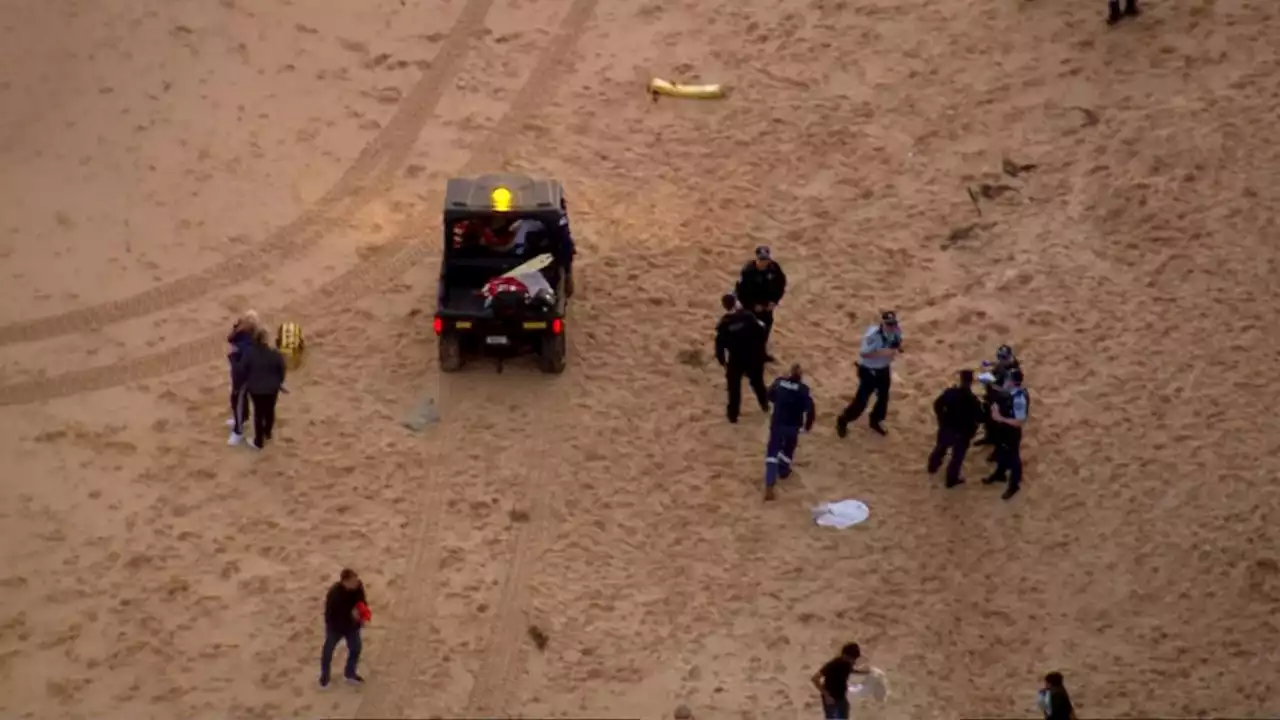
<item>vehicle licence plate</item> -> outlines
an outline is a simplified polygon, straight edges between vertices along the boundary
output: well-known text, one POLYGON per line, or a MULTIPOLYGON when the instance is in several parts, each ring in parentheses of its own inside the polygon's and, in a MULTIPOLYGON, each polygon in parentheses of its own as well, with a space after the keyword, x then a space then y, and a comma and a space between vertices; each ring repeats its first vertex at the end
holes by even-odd
POLYGON ((504 336, 486 336, 486 343, 490 345, 508 345, 509 343, 508 338, 504 336))

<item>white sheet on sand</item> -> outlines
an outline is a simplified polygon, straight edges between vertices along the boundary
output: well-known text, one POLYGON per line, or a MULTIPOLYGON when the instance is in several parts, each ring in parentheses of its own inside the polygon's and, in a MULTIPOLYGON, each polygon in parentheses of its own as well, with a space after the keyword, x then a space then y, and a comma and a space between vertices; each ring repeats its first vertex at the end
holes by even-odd
POLYGON ((869 508, 859 500, 842 500, 834 503, 823 503, 813 508, 812 512, 815 523, 820 526, 844 529, 861 523, 867 520, 869 516, 869 508))

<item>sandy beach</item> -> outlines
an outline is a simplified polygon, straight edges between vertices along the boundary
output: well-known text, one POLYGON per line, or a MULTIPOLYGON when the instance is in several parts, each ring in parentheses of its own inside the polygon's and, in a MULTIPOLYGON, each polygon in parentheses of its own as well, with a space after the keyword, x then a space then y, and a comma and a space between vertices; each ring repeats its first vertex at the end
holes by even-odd
POLYGON ((893 684, 886 704, 858 706, 856 718, 1031 717, 1042 674, 1063 671, 1081 718, 1275 716, 1280 648, 1280 334, 1274 330, 1280 286, 1280 11, 1264 2, 1149 0, 1142 16, 1108 28, 1101 0, 626 2, 615 0, 415 0, 88 4, 64 0, 11 0, 0 18, 0 690, 3 718, 561 717, 668 718, 682 704, 699 720, 821 717, 810 675, 852 639, 893 684), (566 373, 544 376, 529 359, 441 374, 432 330, 445 180, 502 169, 564 182, 579 250, 566 373), (820 414, 774 504, 761 499, 767 419, 750 404, 738 426, 724 421, 724 378, 711 353, 719 300, 757 243, 769 245, 791 279, 771 343, 780 363, 803 362, 820 414), (986 453, 973 451, 960 489, 926 474, 935 394, 1006 341, 1018 350, 1034 400, 1023 491, 1009 503, 981 483, 986 453), (261 453, 227 446, 226 330, 247 309, 306 328, 309 351, 280 402, 276 442, 261 453), (375 617, 364 634, 363 687, 316 687, 324 594, 344 566, 361 572, 375 617), (887 438, 859 423, 837 439, 834 418, 855 391, 858 335, 889 307, 902 319, 908 350, 896 364, 887 438), (814 526, 810 507, 847 497, 869 505, 870 521, 842 532, 814 526), (727 84, 721 100, 650 99, 644 84, 652 77, 727 84), (416 431, 404 421, 429 398, 440 420, 416 431), (1035 167, 1010 176, 1002 161, 1035 167))

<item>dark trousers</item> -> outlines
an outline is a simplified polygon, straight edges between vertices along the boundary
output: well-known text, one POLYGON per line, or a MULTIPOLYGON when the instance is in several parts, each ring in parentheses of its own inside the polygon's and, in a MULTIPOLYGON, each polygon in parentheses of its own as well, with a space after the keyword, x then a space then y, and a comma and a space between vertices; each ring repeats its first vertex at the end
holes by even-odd
POLYGON ((254 444, 260 446, 271 439, 275 420, 275 408, 278 397, 278 393, 261 394, 255 393, 250 395, 252 402, 253 410, 254 444))
POLYGON ((1020 487, 1022 476, 1022 461, 1020 453, 1021 434, 1009 432, 1003 435, 996 444, 996 467, 991 479, 999 481, 1008 480, 1008 487, 1012 489, 1020 487))
POLYGON ((877 397, 869 418, 871 424, 878 425, 887 417, 891 384, 891 372, 889 368, 877 369, 868 369, 858 365, 859 384, 855 396, 839 417, 839 422, 844 426, 857 420, 865 410, 870 398, 873 394, 877 397))
POLYGON ((244 427, 250 413, 250 402, 248 394, 243 387, 236 387, 233 385, 230 395, 230 400, 233 423, 233 432, 239 435, 244 435, 244 427))
POLYGON ((739 363, 731 359, 726 366, 726 377, 728 393, 727 418, 732 422, 736 422, 740 415, 741 395, 741 383, 744 375, 748 381, 762 410, 768 411, 767 389, 764 382, 763 374, 764 370, 762 362, 739 363))
POLYGON ((774 322, 774 312, 771 310, 762 310, 760 311, 754 311, 754 313, 760 321, 764 324, 765 340, 765 346, 767 347, 774 322))
POLYGON ((337 630, 326 628, 324 644, 322 650, 320 683, 327 684, 331 676, 331 668, 334 652, 339 642, 345 640, 348 651, 348 655, 344 672, 344 677, 354 677, 357 673, 357 667, 362 648, 360 629, 356 627, 348 630, 337 630))
POLYGON ((939 427, 934 448, 928 459, 927 469, 930 474, 937 472, 948 452, 952 453, 946 472, 946 481, 950 484, 954 484, 959 481, 962 467, 971 439, 971 435, 951 428, 939 427))
POLYGON ((795 455, 798 445, 798 439, 800 428, 774 426, 770 428, 770 432, 766 452, 766 463, 765 484, 767 488, 773 488, 778 478, 785 479, 790 476, 795 455))
POLYGON ((823 701, 824 720, 847 720, 850 716, 850 704, 846 696, 841 698, 833 698, 834 702, 827 702, 825 697, 823 701))

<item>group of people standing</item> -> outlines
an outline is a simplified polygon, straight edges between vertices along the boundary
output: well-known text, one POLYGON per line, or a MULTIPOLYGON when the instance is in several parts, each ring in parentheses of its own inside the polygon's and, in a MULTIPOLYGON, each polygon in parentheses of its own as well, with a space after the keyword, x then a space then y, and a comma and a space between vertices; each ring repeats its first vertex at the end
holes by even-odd
MULTIPOLYGON (((767 350, 775 312, 786 291, 786 276, 767 246, 756 247, 754 259, 743 267, 733 293, 722 296, 723 316, 716 327, 715 358, 726 372, 727 390, 726 415, 730 423, 738 423, 741 411, 741 383, 746 378, 762 411, 771 414, 769 442, 766 451, 765 500, 773 500, 776 480, 789 476, 800 434, 813 427, 815 410, 811 389, 804 383, 801 365, 792 365, 787 374, 766 386, 763 367, 774 360, 767 350)), ((951 456, 945 477, 948 489, 966 482, 960 475, 964 459, 980 427, 987 432, 977 444, 991 446, 995 470, 982 481, 986 484, 1007 483, 1003 498, 1008 500, 1019 492, 1022 477, 1021 440, 1030 413, 1030 397, 1023 385, 1022 371, 1011 347, 1003 344, 978 378, 987 387, 982 401, 973 392, 974 371, 960 370, 957 384, 941 393, 933 404, 938 426, 937 440, 925 466, 931 475, 939 470, 948 452, 951 456)), ((884 424, 889 412, 893 362, 903 353, 903 334, 896 311, 883 311, 878 322, 862 332, 857 361, 858 387, 851 401, 836 419, 836 434, 846 438, 849 426, 861 417, 870 403, 869 427, 881 436, 889 434, 884 424)))
POLYGON ((227 423, 230 430, 228 445, 236 446, 245 441, 245 425, 251 414, 253 422, 253 436, 249 443, 250 448, 261 450, 271 440, 275 422, 275 410, 279 394, 285 391, 286 365, 283 357, 277 349, 271 345, 269 335, 252 309, 237 320, 227 338, 230 347, 228 354, 231 377, 230 403, 231 416, 227 423))

